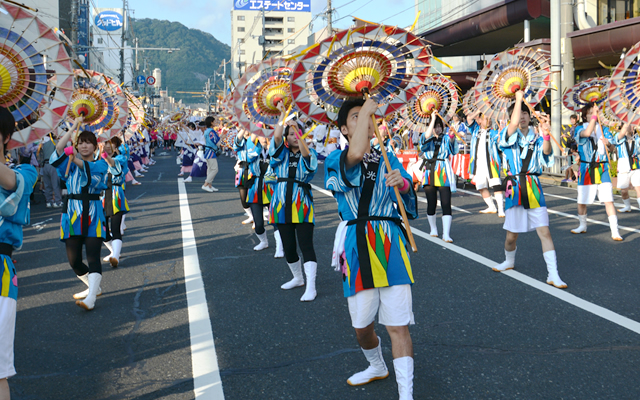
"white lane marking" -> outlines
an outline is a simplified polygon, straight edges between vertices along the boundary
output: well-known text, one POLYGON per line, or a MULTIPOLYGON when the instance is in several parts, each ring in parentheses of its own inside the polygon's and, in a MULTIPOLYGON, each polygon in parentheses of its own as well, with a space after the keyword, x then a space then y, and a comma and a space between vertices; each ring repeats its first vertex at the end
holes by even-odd
POLYGON ((128 203, 133 203, 138 200, 147 193, 145 192, 143 192, 143 193, 139 195, 139 196, 132 200, 129 200, 128 203))
MULTIPOLYGON (((547 211, 552 214, 560 215, 561 216, 574 219, 578 219, 577 215, 570 214, 554 210, 547 207, 547 211)), ((603 225, 608 227, 610 223, 587 218, 587 222, 595 224, 603 225)), ((618 225, 619 230, 625 230, 631 232, 640 233, 640 230, 624 226, 618 225)), ((460 191, 476 196, 481 196, 481 194, 469 191, 458 189, 460 191)), ((545 196, 547 195, 545 192, 545 196)))
MULTIPOLYGON (((557 195, 546 192, 544 192, 545 198, 546 196, 567 200, 575 203, 577 200, 577 198, 573 198, 565 196, 557 195)), ((614 203, 615 206, 620 207, 624 206, 624 204, 618 203, 614 203)), ((601 202, 597 202, 599 203, 593 203, 596 205, 600 205, 605 206, 605 204, 601 202)), ((631 210, 632 209, 638 210, 638 208, 633 206, 631 206, 631 210)))
POLYGON ((193 229, 187 194, 183 178, 179 178, 178 183, 183 244, 184 271, 188 310, 193 378, 195 399, 224 400, 224 396, 212 331, 211 324, 200 267, 195 237, 193 229))
MULTIPOLYGON (((509 270, 501 273, 507 276, 527 285, 559 299, 576 307, 586 311, 634 332, 640 334, 640 323, 571 294, 564 290, 558 289, 548 284, 536 280, 514 270, 509 270)), ((412 226, 411 230, 413 234, 445 248, 487 267, 492 268, 499 263, 483 256, 451 243, 445 242, 438 238, 432 237, 428 234, 412 226)), ((313 185, 314 189, 329 196, 333 196, 330 192, 313 185)))

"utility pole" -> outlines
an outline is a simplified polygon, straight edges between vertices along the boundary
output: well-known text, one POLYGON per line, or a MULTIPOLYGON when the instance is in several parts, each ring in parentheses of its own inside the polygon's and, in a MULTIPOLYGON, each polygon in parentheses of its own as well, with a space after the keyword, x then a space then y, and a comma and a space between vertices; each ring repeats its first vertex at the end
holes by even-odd
POLYGON ((263 60, 266 54, 266 23, 264 6, 261 10, 262 20, 262 46, 263 48, 261 60, 262 58, 263 60))
POLYGON ((138 38, 135 38, 135 70, 136 90, 139 90, 139 85, 137 82, 137 77, 139 74, 138 54, 138 38))
MULTIPOLYGON (((550 0, 550 17, 551 61, 551 76, 553 85, 556 90, 551 90, 551 134, 559 143, 562 120, 561 87, 562 89, 561 78, 562 67, 561 48, 561 30, 560 26, 561 22, 561 0, 550 0)), ((561 151, 555 143, 552 143, 554 154, 561 155, 561 151)))
POLYGON ((227 86, 226 67, 226 59, 223 59, 223 73, 224 91, 223 96, 226 96, 227 90, 227 86))
POLYGON ((78 34, 78 0, 71 0, 71 37, 73 57, 77 58, 78 34))
POLYGON ((127 12, 127 0, 123 0, 123 19, 124 17, 123 25, 121 29, 121 38, 120 61, 120 81, 123 85, 125 81, 125 73, 124 66, 125 62, 124 58, 125 36, 126 30, 125 30, 128 26, 127 21, 128 17, 127 12))
POLYGON ((332 35, 332 5, 331 0, 327 0, 327 37, 331 37, 332 35))

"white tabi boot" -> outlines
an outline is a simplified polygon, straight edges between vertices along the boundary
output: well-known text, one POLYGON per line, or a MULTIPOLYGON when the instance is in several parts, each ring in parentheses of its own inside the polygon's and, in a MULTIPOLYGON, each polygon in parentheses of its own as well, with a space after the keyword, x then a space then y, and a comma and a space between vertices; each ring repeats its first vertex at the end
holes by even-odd
POLYGON ((503 193, 499 192, 501 193, 496 193, 494 194, 497 206, 499 219, 500 218, 505 218, 504 203, 504 197, 503 193))
POLYGON ((638 207, 640 208, 640 197, 637 198, 638 207))
POLYGON ((84 300, 77 300, 75 304, 87 310, 92 310, 95 305, 96 297, 100 288, 100 285, 102 277, 101 273, 88 273, 88 280, 89 292, 84 300))
POLYGON ((294 263, 287 263, 293 275, 293 279, 289 281, 282 285, 281 284, 281 289, 286 290, 292 289, 296 287, 304 286, 304 281, 302 272, 301 267, 301 261, 299 260, 294 263))
POLYGON ((616 215, 614 215, 608 217, 610 226, 612 239, 615 241, 623 241, 623 239, 620 235, 618 229, 618 220, 616 215))
POLYGON ((274 257, 275 258, 283 258, 284 256, 284 252, 282 240, 279 231, 274 231, 274 235, 276 243, 276 251, 274 257))
MULTIPOLYGON (((73 295, 73 298, 78 300, 86 298, 89 292, 89 289, 87 288, 87 289, 81 292, 77 293, 73 295)), ((88 272, 87 274, 79 276, 77 277, 88 287, 89 286, 88 276, 88 272)), ((101 288, 99 286, 97 296, 101 296, 102 292, 101 288)))
POLYGON ((443 229, 443 233, 442 240, 449 243, 453 243, 453 241, 450 236, 450 231, 452 220, 452 216, 450 215, 444 215, 442 218, 443 229))
POLYGON ((109 260, 109 262, 113 268, 117 268, 119 263, 119 259, 122 247, 122 240, 116 239, 115 238, 112 242, 113 251, 112 255, 109 260))
POLYGON ((399 358, 393 360, 396 379, 398 386, 399 400, 413 400, 413 383, 414 361, 412 357, 407 356, 399 358))
POLYGON ((124 214, 122 215, 121 228, 120 226, 121 235, 123 235, 127 228, 126 224, 125 223, 126 214, 124 214))
POLYGON ((313 261, 308 262, 304 263, 304 271, 307 279, 305 292, 299 301, 305 302, 309 302, 314 300, 317 296, 316 287, 317 263, 313 261))
POLYGON ((495 272, 500 272, 515 268, 514 267, 515 259, 517 248, 515 250, 511 251, 509 251, 505 250, 505 260, 503 263, 499 264, 492 268, 495 272))
POLYGON ((547 265, 548 275, 547 279, 547 283, 561 289, 567 288, 567 285, 560 279, 557 268, 557 258, 555 249, 544 253, 543 252, 543 256, 547 265))
POLYGON ((578 215, 579 223, 580 223, 578 227, 578 228, 571 230, 571 233, 578 234, 587 232, 587 216, 586 214, 584 215, 578 215))
POLYGON ((260 241, 261 242, 252 249, 255 251, 259 251, 268 248, 268 240, 266 230, 262 233, 264 234, 256 234, 256 235, 260 241))
POLYGON ((263 219, 266 221, 268 221, 270 216, 269 209, 270 208, 264 208, 263 211, 263 219))
POLYGON ((368 368, 351 376, 347 381, 348 384, 352 386, 358 386, 366 384, 376 380, 387 378, 389 373, 382 354, 381 341, 379 337, 378 338, 379 345, 376 348, 368 350, 362 349, 363 353, 370 364, 368 368))
POLYGON ((438 230, 436 220, 436 216, 435 214, 433 215, 427 215, 428 222, 430 227, 430 236, 434 237, 438 237, 438 230))
POLYGON ((627 199, 622 199, 624 204, 624 207, 618 210, 618 212, 631 212, 631 199, 629 198, 627 199))
POLYGON ((487 205, 489 207, 485 209, 480 211, 480 213, 485 214, 494 214, 498 211, 497 210, 495 206, 491 197, 490 196, 488 197, 483 199, 487 205))
POLYGON ((109 260, 112 256, 113 254, 113 250, 112 246, 111 241, 105 241, 104 244, 110 252, 110 254, 104 257, 103 260, 105 262, 109 262, 109 260))
POLYGON ((250 208, 245 208, 244 210, 246 214, 248 217, 246 220, 242 221, 242 224, 246 225, 247 224, 253 223, 253 216, 251 212, 250 208))

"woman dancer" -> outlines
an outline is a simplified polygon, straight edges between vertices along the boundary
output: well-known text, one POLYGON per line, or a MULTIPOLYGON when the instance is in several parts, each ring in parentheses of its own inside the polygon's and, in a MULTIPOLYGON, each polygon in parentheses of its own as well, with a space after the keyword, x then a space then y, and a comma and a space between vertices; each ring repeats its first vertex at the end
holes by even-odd
POLYGON ((56 168, 61 179, 66 183, 68 195, 61 218, 61 240, 65 242, 68 259, 72 268, 80 280, 88 286, 88 291, 85 299, 76 301, 76 305, 91 311, 95 305, 96 297, 102 293, 100 286, 102 275, 100 252, 103 240, 106 236, 104 211, 100 199, 100 192, 107 188, 106 179, 108 166, 106 162, 102 160, 95 161, 94 154, 98 147, 96 137, 91 131, 84 131, 79 134, 76 143, 69 147, 65 148, 73 133, 82 121, 82 118, 78 118, 71 129, 59 140, 55 150, 50 157, 50 164, 56 168), (88 266, 82 262, 82 250, 85 246, 88 266), (68 176, 66 172, 69 164, 68 176))
MULTIPOLYGON (((10 168, 2 162, 0 166, 0 263, 2 267, 0 274, 0 344, 0 399, 10 399, 10 392, 8 378, 16 374, 14 363, 14 346, 18 289, 16 271, 12 258, 12 251, 22 248, 23 240, 23 226, 30 224, 30 212, 29 199, 37 179, 37 173, 35 168, 28 164, 17 165, 10 168)), ((5 108, 0 107, 0 154, 4 157, 6 148, 15 129, 15 120, 12 114, 5 108)))
POLYGON ((103 204, 106 220, 105 226, 106 230, 106 238, 104 243, 111 253, 102 260, 108 262, 115 268, 118 267, 122 244, 122 227, 124 215, 129 212, 129 207, 125 196, 124 189, 125 177, 128 171, 128 167, 126 159, 126 155, 121 154, 117 150, 123 142, 117 137, 113 137, 103 145, 103 157, 109 165, 107 183, 109 187, 105 192, 103 200, 103 204))
POLYGON ((422 164, 424 171, 423 187, 427 201, 427 216, 431 231, 430 235, 434 237, 438 236, 436 220, 437 193, 439 192, 443 215, 442 217, 443 233, 442 240, 449 243, 453 242, 450 236, 450 231, 452 220, 451 195, 456 191, 456 182, 449 158, 458 153, 458 147, 454 133, 450 130, 448 134, 443 133, 444 128, 443 123, 436 112, 433 112, 428 130, 420 137, 420 146, 425 158, 422 164))
POLYGON ((281 122, 277 125, 269 148, 270 164, 278 178, 271 201, 270 214, 270 223, 277 224, 283 244, 286 259, 294 278, 280 287, 285 290, 305 285, 297 252, 297 245, 301 249, 304 260, 304 268, 307 279, 307 287, 300 301, 313 301, 316 297, 315 281, 317 269, 316 256, 313 245, 314 217, 313 199, 309 182, 313 179, 317 168, 317 155, 314 149, 309 150, 302 138, 303 129, 293 120, 284 128, 286 114, 283 103, 279 102, 277 107, 281 112, 281 122))
POLYGON ((233 149, 236 153, 237 158, 236 169, 237 173, 236 174, 235 185, 239 191, 242 206, 248 218, 241 222, 244 224, 254 223, 253 215, 249 205, 247 202, 247 193, 249 182, 251 175, 249 168, 249 164, 247 161, 247 140, 250 136, 249 131, 239 130, 233 141, 233 149))
MULTIPOLYGON (((264 206, 269 207, 273 191, 273 186, 267 183, 266 176, 269 170, 268 142, 266 138, 252 135, 247 152, 247 162, 250 164, 248 168, 252 176, 248 182, 247 199, 247 203, 250 207, 253 217, 256 234, 261 242, 253 249, 259 251, 268 248, 268 241, 266 231, 264 227, 264 206)), ((280 234, 278 230, 278 226, 274 224, 274 236, 276 240, 276 253, 273 258, 280 258, 284 257, 284 250, 280 234)))

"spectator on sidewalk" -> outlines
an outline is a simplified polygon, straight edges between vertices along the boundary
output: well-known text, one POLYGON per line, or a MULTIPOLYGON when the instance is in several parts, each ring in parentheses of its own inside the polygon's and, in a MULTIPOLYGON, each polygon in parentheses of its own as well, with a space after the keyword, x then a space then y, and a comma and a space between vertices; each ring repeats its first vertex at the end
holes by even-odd
POLYGON ((58 208, 62 207, 63 203, 61 192, 60 179, 58 176, 56 168, 52 167, 49 162, 50 157, 56 147, 56 144, 51 134, 43 138, 42 148, 40 150, 43 157, 43 165, 41 169, 41 174, 44 187, 44 191, 46 202, 46 207, 49 208, 53 207, 58 208))

